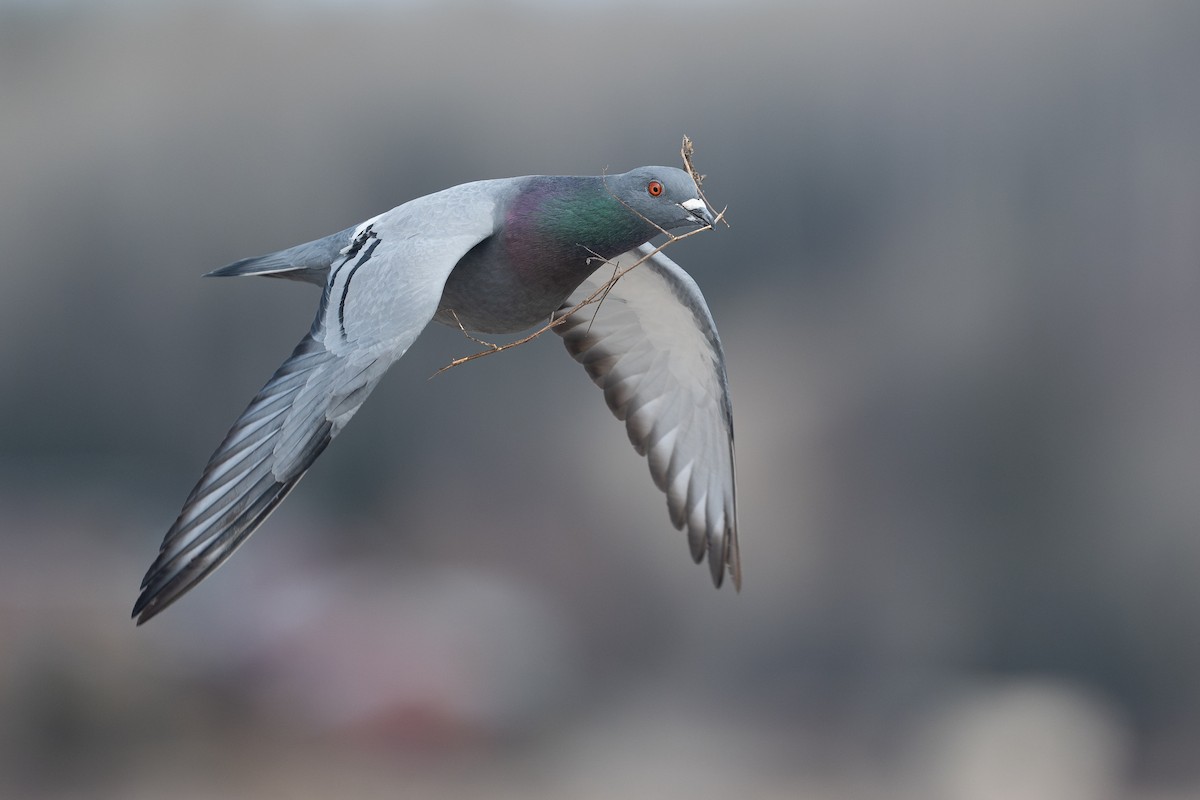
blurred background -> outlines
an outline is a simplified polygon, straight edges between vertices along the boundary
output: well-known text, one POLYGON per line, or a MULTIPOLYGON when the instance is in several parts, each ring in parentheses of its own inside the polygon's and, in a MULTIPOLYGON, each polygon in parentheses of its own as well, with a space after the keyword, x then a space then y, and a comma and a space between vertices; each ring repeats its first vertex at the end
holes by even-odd
POLYGON ((976 800, 1200 797, 1200 3, 1162 0, 670 2, 0 2, 0 694, 0 796, 7 798, 743 798, 976 800), (594 174, 677 160, 681 135, 693 136, 708 195, 733 225, 671 248, 704 288, 725 342, 735 406, 745 590, 713 590, 600 394, 553 336, 427 380, 441 364, 477 349, 454 330, 432 326, 293 495, 233 560, 152 624, 136 629, 128 617, 141 577, 211 450, 307 327, 319 298, 311 285, 199 279, 210 268, 334 232, 413 197, 468 180, 536 173, 594 174))

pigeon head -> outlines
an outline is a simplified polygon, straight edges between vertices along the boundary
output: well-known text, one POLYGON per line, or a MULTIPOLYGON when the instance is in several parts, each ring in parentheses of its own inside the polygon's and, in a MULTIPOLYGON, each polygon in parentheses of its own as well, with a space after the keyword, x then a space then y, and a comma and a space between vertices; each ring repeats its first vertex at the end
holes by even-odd
POLYGON ((689 174, 677 168, 648 165, 619 175, 605 177, 605 184, 611 193, 633 211, 660 228, 668 231, 688 226, 694 227, 711 226, 715 221, 715 215, 701 197, 697 185, 689 174))

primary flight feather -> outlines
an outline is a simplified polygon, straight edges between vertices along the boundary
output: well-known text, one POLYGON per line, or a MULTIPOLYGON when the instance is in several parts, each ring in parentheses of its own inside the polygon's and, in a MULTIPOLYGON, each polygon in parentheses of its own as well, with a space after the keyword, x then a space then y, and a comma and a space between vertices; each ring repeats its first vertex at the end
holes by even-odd
POLYGON ((645 243, 661 232, 712 225, 716 219, 689 173, 669 167, 642 167, 620 175, 587 177, 533 176, 468 183, 421 197, 331 236, 264 256, 240 261, 209 274, 219 276, 259 275, 308 281, 324 288, 312 329, 244 411, 208 462, 145 577, 133 613, 140 625, 159 613, 222 564, 288 494, 328 444, 349 421, 392 363, 401 357, 431 320, 489 334, 520 331, 566 313, 619 268, 647 259, 622 277, 600 303, 578 312, 554 329, 603 391, 613 414, 625 421, 631 442, 649 461, 653 480, 667 495, 671 522, 686 531, 694 560, 709 559, 713 581, 719 588, 726 573, 740 586, 731 408, 720 340, 699 288, 681 268, 645 243))

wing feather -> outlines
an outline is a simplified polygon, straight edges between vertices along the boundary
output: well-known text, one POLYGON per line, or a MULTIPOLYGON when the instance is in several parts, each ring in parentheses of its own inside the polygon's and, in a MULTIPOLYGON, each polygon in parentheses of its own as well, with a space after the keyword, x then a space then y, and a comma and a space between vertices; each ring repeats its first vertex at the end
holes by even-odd
POLYGON ((404 354, 435 313, 447 277, 462 256, 495 230, 495 196, 485 184, 469 184, 412 201, 340 234, 267 257, 242 261, 216 273, 221 275, 286 273, 290 267, 297 277, 327 276, 322 302, 313 327, 240 416, 210 460, 160 547, 159 554, 147 573, 132 613, 140 625, 159 613, 228 559, 290 492, 330 442, 350 420, 389 367, 404 354), (345 242, 332 261, 321 262, 336 242, 345 242))
MULTIPOLYGON (((689 548, 696 563, 708 557, 713 583, 719 587, 727 573, 738 589, 742 578, 737 538, 736 493, 732 416, 723 352, 712 317, 695 282, 671 260, 659 253, 622 277, 599 305, 586 306, 557 328, 569 352, 602 390, 613 415, 624 421, 631 442, 639 454, 646 455, 654 483, 666 493, 670 520, 676 528, 687 529, 689 548)), ((607 264, 590 277, 558 310, 560 316, 590 294, 613 274, 613 264, 607 264)), ((653 251, 647 244, 615 259, 617 269, 624 269, 653 251)))

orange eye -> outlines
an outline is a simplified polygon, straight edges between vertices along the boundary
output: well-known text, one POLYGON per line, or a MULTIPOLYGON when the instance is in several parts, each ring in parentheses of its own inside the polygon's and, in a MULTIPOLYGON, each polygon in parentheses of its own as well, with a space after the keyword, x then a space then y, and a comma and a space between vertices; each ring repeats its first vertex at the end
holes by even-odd
POLYGON ((664 188, 660 182, 656 180, 651 180, 647 186, 647 191, 651 196, 656 197, 662 195, 664 188))

